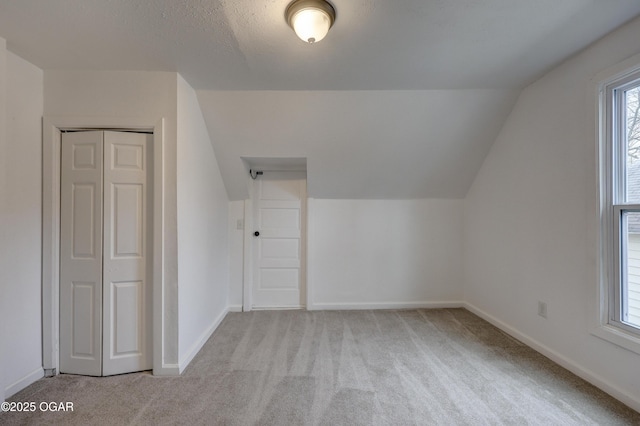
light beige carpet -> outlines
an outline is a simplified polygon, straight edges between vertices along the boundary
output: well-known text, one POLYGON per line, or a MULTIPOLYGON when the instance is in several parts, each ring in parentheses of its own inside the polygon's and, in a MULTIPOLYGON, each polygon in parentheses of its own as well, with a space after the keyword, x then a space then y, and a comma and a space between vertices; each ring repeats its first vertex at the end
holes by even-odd
POLYGON ((12 397, 10 401, 49 401, 74 403, 74 412, 0 413, 0 424, 121 425, 131 424, 264 425, 621 425, 640 424, 639 414, 464 309, 439 310, 363 311, 261 311, 229 314, 186 371, 181 377, 165 378, 142 373, 102 378, 61 375, 41 380, 12 397))

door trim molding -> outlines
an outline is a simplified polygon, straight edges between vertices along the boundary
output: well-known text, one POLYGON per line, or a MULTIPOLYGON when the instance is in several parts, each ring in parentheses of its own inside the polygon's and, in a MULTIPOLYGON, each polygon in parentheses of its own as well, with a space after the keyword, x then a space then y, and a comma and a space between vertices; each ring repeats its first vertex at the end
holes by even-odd
POLYGON ((244 233, 243 256, 243 311, 247 312, 252 310, 252 297, 253 275, 253 241, 252 237, 253 231, 253 188, 250 184, 250 198, 245 200, 244 213, 244 233))
POLYGON ((164 119, 144 119, 101 117, 45 116, 43 120, 42 161, 42 332, 43 368, 59 370, 59 277, 60 201, 60 186, 61 136, 62 130, 93 129, 124 129, 153 132, 153 160, 154 164, 153 181, 153 270, 152 274, 153 286, 152 314, 153 318, 152 344, 153 358, 153 373, 157 375, 175 374, 173 366, 164 364, 163 359, 164 337, 164 240, 163 236, 164 222, 164 119))
POLYGON ((310 262, 309 259, 314 259, 315 253, 313 250, 311 242, 315 241, 315 234, 316 230, 315 225, 315 198, 309 198, 307 192, 306 207, 306 229, 305 252, 305 257, 306 289, 306 310, 314 310, 314 299, 313 294, 314 284, 312 280, 313 275, 312 270, 313 262, 310 262))

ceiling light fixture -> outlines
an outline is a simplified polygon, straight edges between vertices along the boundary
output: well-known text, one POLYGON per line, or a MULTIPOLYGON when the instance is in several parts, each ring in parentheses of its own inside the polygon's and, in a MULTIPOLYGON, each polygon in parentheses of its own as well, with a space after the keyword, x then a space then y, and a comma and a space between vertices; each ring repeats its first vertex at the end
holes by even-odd
POLYGON ((287 22, 301 40, 310 43, 318 42, 324 38, 335 21, 335 10, 331 4, 324 0, 294 0, 287 8, 285 14, 287 22))

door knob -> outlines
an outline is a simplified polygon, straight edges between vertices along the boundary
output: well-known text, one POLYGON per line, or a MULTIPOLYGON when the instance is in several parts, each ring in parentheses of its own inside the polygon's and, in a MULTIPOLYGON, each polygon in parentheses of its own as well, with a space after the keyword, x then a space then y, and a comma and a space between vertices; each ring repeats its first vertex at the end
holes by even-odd
POLYGON ((260 232, 259 231, 255 231, 254 234, 254 236, 258 237, 260 234, 260 232))

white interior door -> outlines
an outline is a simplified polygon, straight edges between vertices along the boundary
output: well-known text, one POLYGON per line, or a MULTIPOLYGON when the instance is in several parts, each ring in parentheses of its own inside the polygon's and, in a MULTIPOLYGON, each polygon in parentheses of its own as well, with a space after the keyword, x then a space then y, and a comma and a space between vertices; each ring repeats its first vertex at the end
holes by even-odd
POLYGON ((300 308, 305 306, 306 295, 305 276, 306 188, 306 174, 302 172, 268 172, 254 181, 254 262, 252 297, 252 308, 300 308))
POLYGON ((109 375, 144 370, 152 368, 151 326, 151 282, 150 261, 152 257, 150 239, 152 234, 148 211, 150 205, 151 163, 151 136, 144 134, 94 131, 63 134, 61 173, 60 326, 60 372, 88 375, 109 375))
POLYGON ((153 259, 149 252, 152 246, 147 237, 152 234, 148 212, 151 174, 150 159, 151 135, 106 131, 104 135, 104 215, 103 268, 103 376, 152 369, 151 333, 151 306, 150 263, 146 259, 153 259))
POLYGON ((102 375, 102 242, 103 198, 102 194, 103 164, 103 132, 63 133, 61 172, 60 272, 60 364, 60 372, 97 376, 102 375))

